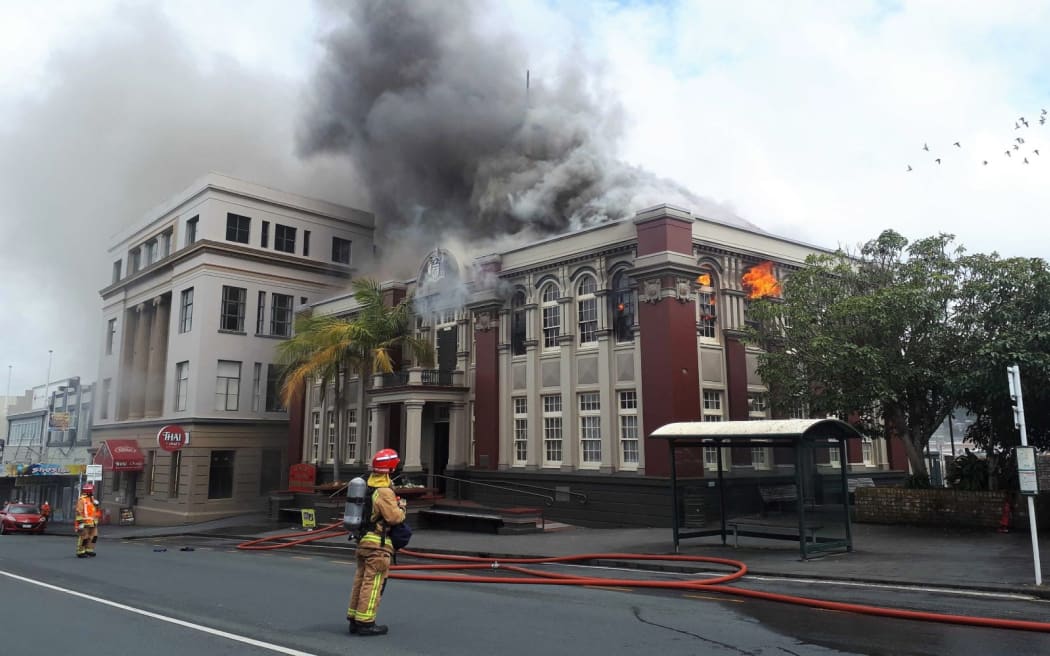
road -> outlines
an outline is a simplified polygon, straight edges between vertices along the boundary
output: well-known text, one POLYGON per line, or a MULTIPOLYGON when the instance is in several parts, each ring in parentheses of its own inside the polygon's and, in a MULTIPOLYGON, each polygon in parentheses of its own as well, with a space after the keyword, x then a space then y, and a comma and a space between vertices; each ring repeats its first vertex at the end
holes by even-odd
MULTIPOLYGON (((219 539, 171 538, 147 541, 101 541, 97 558, 76 560, 72 536, 0 536, 0 608, 4 653, 33 654, 69 653, 178 655, 191 654, 348 654, 447 655, 481 654, 522 655, 691 654, 739 655, 930 654, 1050 653, 1050 635, 869 617, 698 593, 550 586, 520 586, 391 581, 379 615, 392 631, 386 637, 358 638, 347 635, 344 610, 354 566, 351 561, 327 555, 289 551, 244 552, 219 539)), ((835 599, 930 610, 1047 620, 1050 607, 1045 601, 825 584, 752 578, 749 587, 835 599)), ((607 574, 618 577, 638 575, 618 571, 607 574)))

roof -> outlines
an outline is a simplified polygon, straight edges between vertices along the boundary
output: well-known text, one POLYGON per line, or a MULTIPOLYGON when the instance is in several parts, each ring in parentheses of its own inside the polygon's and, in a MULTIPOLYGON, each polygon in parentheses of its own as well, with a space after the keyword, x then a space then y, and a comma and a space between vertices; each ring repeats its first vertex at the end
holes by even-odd
POLYGON ((664 425, 650 434, 650 438, 670 440, 679 445, 724 442, 756 442, 771 441, 786 442, 826 440, 836 441, 849 438, 858 438, 863 437, 854 427, 838 419, 779 419, 770 420, 715 422, 679 422, 664 425))

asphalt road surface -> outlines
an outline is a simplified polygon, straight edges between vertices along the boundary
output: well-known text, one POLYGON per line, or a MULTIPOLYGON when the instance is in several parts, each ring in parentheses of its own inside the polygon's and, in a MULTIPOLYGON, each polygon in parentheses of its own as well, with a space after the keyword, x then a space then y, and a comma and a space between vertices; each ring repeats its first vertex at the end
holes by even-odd
MULTIPOLYGON (((100 543, 97 559, 75 559, 73 536, 0 536, 0 654, 83 653, 113 655, 307 654, 518 655, 705 654, 749 655, 910 654, 1050 654, 1050 635, 860 616, 767 602, 724 598, 714 594, 598 588, 391 581, 380 609, 380 622, 391 626, 387 637, 357 638, 346 633, 345 610, 354 565, 341 557, 292 551, 246 552, 233 550, 233 542, 192 538, 100 543)), ((1022 597, 980 596, 751 578, 746 586, 788 593, 925 610, 1050 621, 1050 603, 1022 597)), ((643 575, 638 572, 588 570, 617 578, 643 575)))

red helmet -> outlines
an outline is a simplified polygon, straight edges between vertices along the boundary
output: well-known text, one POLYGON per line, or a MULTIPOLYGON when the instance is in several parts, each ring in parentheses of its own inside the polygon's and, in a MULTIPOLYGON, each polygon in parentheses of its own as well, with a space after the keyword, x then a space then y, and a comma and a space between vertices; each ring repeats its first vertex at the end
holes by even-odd
POLYGON ((398 454, 394 449, 386 448, 377 452, 372 459, 371 470, 377 473, 392 473, 400 463, 400 459, 398 454))
POLYGON ((81 493, 94 494, 94 485, 92 482, 88 482, 83 485, 81 489, 81 493))

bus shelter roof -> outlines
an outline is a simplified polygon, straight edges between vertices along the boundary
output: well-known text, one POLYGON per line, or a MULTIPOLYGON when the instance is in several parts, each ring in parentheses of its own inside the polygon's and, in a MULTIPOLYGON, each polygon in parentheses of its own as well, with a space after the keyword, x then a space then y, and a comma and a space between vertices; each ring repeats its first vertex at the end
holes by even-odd
POLYGON ((715 422, 678 422, 665 425, 650 433, 650 439, 667 439, 672 447, 684 447, 717 444, 724 445, 747 445, 771 443, 787 446, 803 441, 814 443, 823 441, 835 443, 846 439, 863 437, 856 429, 847 423, 837 419, 777 419, 769 420, 715 422))

